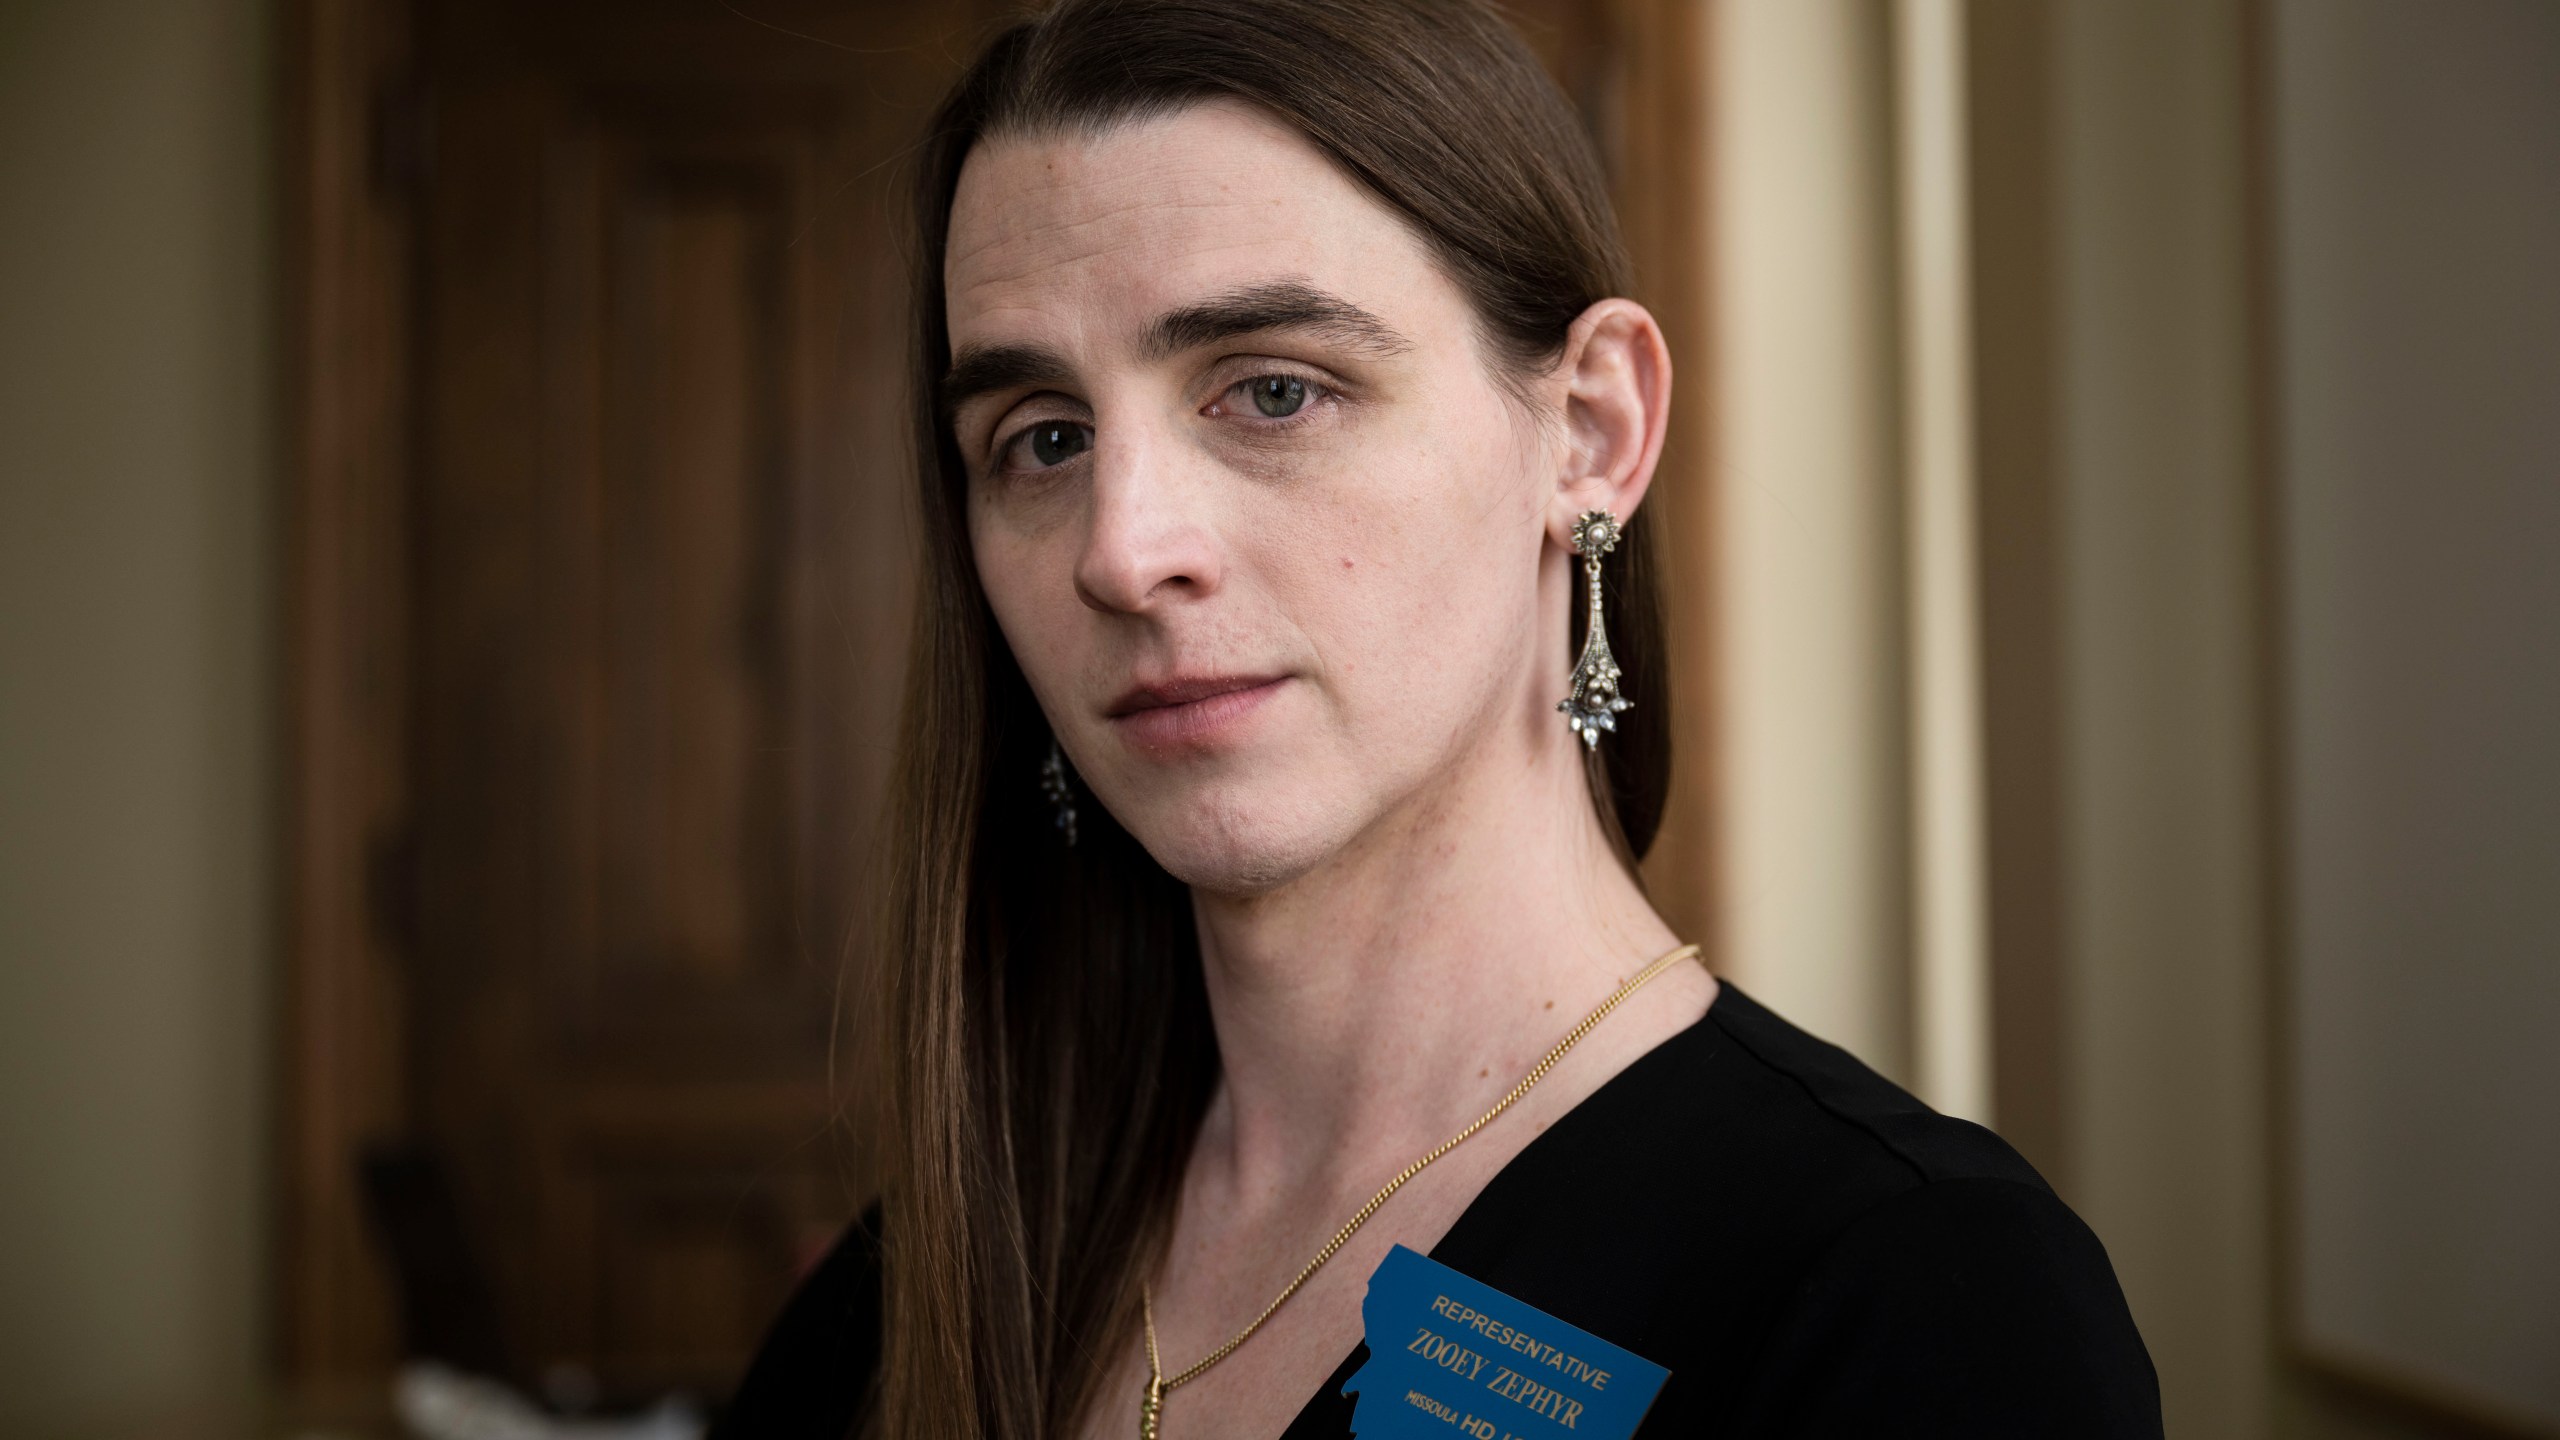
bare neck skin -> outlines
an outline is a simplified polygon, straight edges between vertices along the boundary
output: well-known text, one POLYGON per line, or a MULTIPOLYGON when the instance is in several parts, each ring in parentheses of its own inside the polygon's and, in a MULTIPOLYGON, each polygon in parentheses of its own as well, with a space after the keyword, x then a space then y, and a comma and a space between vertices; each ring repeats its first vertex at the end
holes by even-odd
MULTIPOLYGON (((1207 981, 1224 1079, 1201 1134, 1193 1168, 1215 1167, 1238 1196, 1369 1189, 1480 1114, 1578 1019, 1650 959, 1680 944, 1611 852, 1588 799, 1577 742, 1556 719, 1554 736, 1500 733, 1439 783, 1386 816, 1319 868, 1274 892, 1239 899, 1194 893, 1207 981)), ((1695 1013, 1703 972, 1655 982, 1670 1009, 1695 1013)), ((1596 1054, 1614 1049, 1598 1031, 1583 1043, 1596 1054)), ((1661 1028, 1630 1020, 1627 1031, 1661 1028)))
MULTIPOLYGON (((1301 878, 1252 898, 1193 893, 1223 1077, 1193 1149, 1170 1253, 1153 1283, 1166 1374, 1177 1374, 1253 1316, 1381 1184, 1481 1115, 1584 1015, 1651 960, 1681 944, 1624 870, 1600 830, 1583 778, 1579 745, 1555 716, 1511 704, 1464 759, 1301 878)), ((1393 1244, 1431 1249, 1493 1176, 1553 1121, 1713 1004, 1717 984, 1701 966, 1677 965, 1627 1000, 1512 1110, 1407 1185, 1247 1346, 1166 1401, 1166 1433, 1277 1434, 1357 1339, 1366 1278, 1393 1244)), ((1143 1351, 1122 1358, 1087 1435, 1122 1434, 1147 1377, 1143 1351)))

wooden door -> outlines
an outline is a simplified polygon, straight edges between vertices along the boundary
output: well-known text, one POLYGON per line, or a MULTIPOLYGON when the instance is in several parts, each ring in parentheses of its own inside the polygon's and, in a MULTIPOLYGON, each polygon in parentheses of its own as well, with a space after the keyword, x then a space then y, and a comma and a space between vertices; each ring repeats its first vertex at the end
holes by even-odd
POLYGON ((467 1238, 485 1263, 507 1352, 529 1373, 590 1373, 609 1392, 726 1385, 786 1293, 798 1259, 843 1223, 864 1179, 830 1126, 829 1051, 836 988, 857 929, 862 860, 884 778, 908 598, 901 156, 963 52, 941 8, 875 0, 725 6, 706 0, 446 0, 420 8, 416 53, 428 133, 419 196, 410 774, 415 875, 406 1047, 412 1137, 451 1173, 467 1238))

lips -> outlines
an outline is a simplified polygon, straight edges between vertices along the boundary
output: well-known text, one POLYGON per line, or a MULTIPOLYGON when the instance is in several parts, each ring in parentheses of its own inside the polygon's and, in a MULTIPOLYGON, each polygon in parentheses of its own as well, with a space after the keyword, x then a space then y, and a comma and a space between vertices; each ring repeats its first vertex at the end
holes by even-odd
POLYGON ((1105 712, 1128 740, 1142 747, 1191 746, 1213 741, 1259 708, 1280 689, 1288 677, 1276 675, 1225 675, 1221 676, 1180 676, 1134 686, 1113 701, 1105 712))
POLYGON ((1112 718, 1120 718, 1147 710, 1182 706, 1274 683, 1281 677, 1268 675, 1237 676, 1176 677, 1162 682, 1136 684, 1113 702, 1107 712, 1112 718))

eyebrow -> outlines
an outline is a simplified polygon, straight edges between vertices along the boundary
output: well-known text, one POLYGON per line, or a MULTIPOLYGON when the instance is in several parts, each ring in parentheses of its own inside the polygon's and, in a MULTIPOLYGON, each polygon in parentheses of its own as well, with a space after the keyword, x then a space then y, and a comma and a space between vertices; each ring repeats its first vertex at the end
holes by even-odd
POLYGON ((952 365, 936 389, 942 415, 949 417, 967 402, 987 393, 1022 387, 1062 388, 1071 383, 1073 367, 1064 355, 1054 349, 1032 345, 967 346, 955 355, 952 365))
MULTIPOLYGON (((1249 285, 1163 313, 1148 328, 1140 350, 1147 359, 1160 360, 1185 351, 1247 335, 1291 331, 1315 335, 1380 359, 1410 351, 1412 343, 1372 313, 1301 279, 1289 278, 1249 285)), ((964 346, 937 387, 937 398, 946 417, 981 395, 1016 388, 1063 388, 1072 383, 1073 366, 1061 352, 1038 345, 964 346)))
POLYGON ((1288 278, 1246 286, 1165 313, 1150 327, 1142 349, 1149 359, 1162 359, 1183 351, 1250 334, 1291 331, 1313 334, 1374 356, 1390 356, 1410 350, 1411 343, 1375 315, 1348 301, 1321 290, 1301 279, 1288 278))

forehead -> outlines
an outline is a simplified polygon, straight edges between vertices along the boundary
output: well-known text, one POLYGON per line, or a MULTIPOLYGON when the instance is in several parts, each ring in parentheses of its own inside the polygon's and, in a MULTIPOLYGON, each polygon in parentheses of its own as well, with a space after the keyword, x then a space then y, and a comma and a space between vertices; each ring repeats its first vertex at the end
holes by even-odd
POLYGON ((1292 276, 1384 314, 1391 309, 1420 322, 1419 311, 1459 300, 1418 239, 1393 211, 1350 179, 1298 132, 1264 113, 1236 103, 1212 102, 1093 134, 1059 132, 999 139, 979 146, 965 163, 955 199, 944 273, 953 346, 1031 340, 1083 349, 1131 339, 1158 313, 1243 284, 1292 276))

